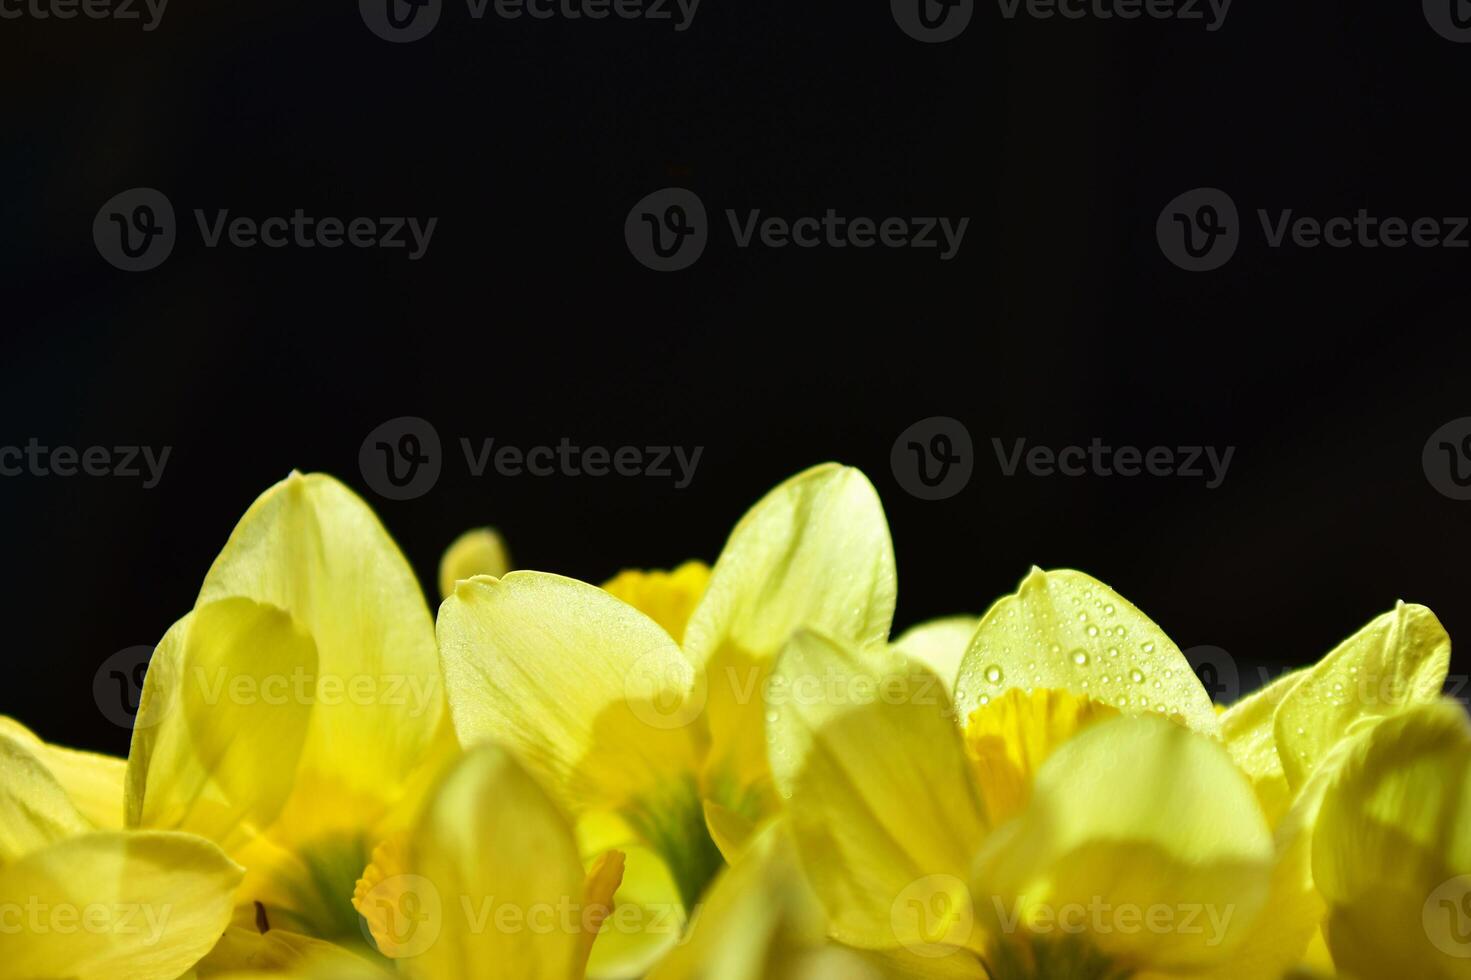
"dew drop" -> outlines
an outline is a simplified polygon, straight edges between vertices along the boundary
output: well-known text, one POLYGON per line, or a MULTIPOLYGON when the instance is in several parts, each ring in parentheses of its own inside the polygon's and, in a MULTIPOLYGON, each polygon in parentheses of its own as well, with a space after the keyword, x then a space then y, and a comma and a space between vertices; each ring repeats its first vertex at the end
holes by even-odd
POLYGON ((987 681, 993 685, 1000 684, 1004 677, 1001 667, 994 664, 986 668, 984 675, 987 681))
POLYGON ((1131 670, 1130 675, 1130 679, 1135 683, 1143 683, 1145 676, 1142 671, 1137 668, 1131 670))
POLYGON ((1087 629, 1087 634, 1091 637, 1095 637, 1099 635, 1099 630, 1097 626, 1091 625, 1087 629))
POLYGON ((1152 642, 1145 642, 1142 646, 1143 652, 1147 654, 1153 653, 1156 645, 1152 642))
POLYGON ((1081 649, 1073 651, 1072 658, 1073 662, 1082 667, 1088 663, 1088 657, 1086 652, 1081 649))

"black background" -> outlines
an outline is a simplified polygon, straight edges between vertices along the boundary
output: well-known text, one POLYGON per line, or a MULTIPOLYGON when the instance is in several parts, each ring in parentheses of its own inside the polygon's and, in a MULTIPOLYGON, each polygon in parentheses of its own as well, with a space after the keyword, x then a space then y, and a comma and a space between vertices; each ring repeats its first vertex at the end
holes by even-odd
POLYGON ((599 580, 621 568, 713 558, 741 512, 780 479, 827 458, 862 466, 885 498, 900 565, 899 627, 945 612, 981 611, 1033 565, 1082 567, 1115 586, 1185 646, 1217 644, 1248 671, 1310 661, 1399 598, 1432 605, 1455 637, 1471 635, 1464 569, 1471 505, 1440 496, 1423 473, 1420 452, 1432 430, 1471 411, 1465 380, 1469 251, 1267 248, 1254 211, 1415 217, 1471 214, 1463 141, 1471 49, 1436 36, 1415 4, 1236 2, 1219 32, 1199 22, 1006 20, 986 1, 960 39, 921 45, 898 30, 886 3, 704 0, 689 31, 643 21, 473 21, 455 0, 425 41, 390 46, 366 30, 354 3, 172 1, 157 31, 122 22, 1 20, 0 268, 5 342, 0 444, 173 446, 161 486, 107 478, 0 478, 8 663, 0 706, 54 740, 124 752, 128 736, 93 705, 92 677, 114 650, 155 641, 188 607, 209 563, 252 498, 293 468, 332 471, 371 499, 432 592, 439 551, 463 528, 492 522, 504 528, 519 564, 599 580), (300 207, 317 216, 437 215, 440 224, 423 261, 396 252, 204 248, 192 224, 194 207, 265 218, 300 207), (934 252, 735 249, 724 209, 779 215, 970 216, 959 257, 942 263, 934 252), (456 444, 461 436, 501 443, 704 446, 692 486, 637 478, 470 478, 456 444), (1114 445, 1237 447, 1223 487, 1180 478, 1002 477, 991 438, 1064 446, 1097 438, 1114 445), (622 242, 624 216, 643 195, 672 184, 696 190, 715 219, 711 246, 693 269, 660 276, 636 264, 622 242), (1246 241, 1223 270, 1189 275, 1161 257, 1153 224, 1169 199, 1199 185, 1227 189, 1242 212, 1246 241), (372 497, 358 469, 358 447, 375 425, 404 414, 430 419, 446 443, 445 473, 431 494, 402 504, 372 497), (159 270, 128 275, 99 258, 89 229, 103 201, 136 185, 162 189, 180 213, 180 245, 159 270), (962 419, 977 443, 976 477, 962 494, 938 503, 908 497, 889 471, 889 448, 904 427, 933 414, 962 419))

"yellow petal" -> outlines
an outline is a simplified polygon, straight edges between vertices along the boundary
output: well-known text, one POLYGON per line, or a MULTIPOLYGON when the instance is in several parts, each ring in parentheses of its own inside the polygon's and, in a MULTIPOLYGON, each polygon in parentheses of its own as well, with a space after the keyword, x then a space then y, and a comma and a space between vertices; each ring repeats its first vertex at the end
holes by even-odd
POLYGON ((231 925, 209 953, 194 969, 199 978, 238 977, 257 970, 261 976, 321 977, 342 980, 357 977, 385 977, 364 958, 333 943, 281 929, 273 928, 263 934, 254 926, 231 925))
POLYGON ((1119 967, 1195 970, 1227 961, 1244 941, 1268 894, 1273 855, 1271 836, 1248 783, 1218 742, 1151 715, 1102 721, 1087 728, 1059 748, 1038 772, 1029 809, 988 839, 974 869, 978 910, 1013 949, 1021 942, 1023 956, 1075 943, 1119 967))
POLYGON ((494 739, 512 749, 575 812, 597 806, 616 808, 693 778, 696 758, 688 729, 699 710, 693 670, 666 633, 641 613, 592 585, 545 573, 515 572, 502 580, 480 579, 462 583, 440 609, 439 628, 447 687, 457 732, 466 747, 494 739))
POLYGON ((443 555, 439 568, 439 585, 441 598, 448 598, 453 592, 457 582, 480 576, 502 577, 511 569, 508 550, 500 534, 494 528, 481 528, 465 532, 452 543, 443 555))
POLYGON ((680 892, 667 864, 618 816, 606 813, 591 813, 578 820, 577 831, 580 852, 590 868, 614 849, 623 855, 622 878, 616 892, 611 919, 605 923, 592 949, 587 972, 588 977, 615 980, 644 975, 681 937, 686 920, 680 892))
POLYGON ((1015 687, 972 712, 964 734, 968 754, 976 767, 978 782, 991 824, 996 826, 1020 812, 1029 799, 1036 772, 1057 748, 1091 724, 1120 715, 1116 708, 1062 691, 1044 688, 1036 690, 1029 696, 1015 687))
POLYGON ((944 682, 947 690, 953 692, 955 680, 964 654, 981 621, 975 616, 952 616, 919 624, 904 632, 894 643, 894 647, 911 660, 924 664, 944 682))
POLYGON ((1284 675, 1260 690, 1231 706, 1221 715, 1221 737, 1237 766, 1248 775, 1271 825, 1276 826, 1288 809, 1292 796, 1277 748, 1274 721, 1277 709, 1296 686, 1308 674, 1308 670, 1300 670, 1284 675))
POLYGON ((129 825, 184 830, 206 836, 236 855, 257 831, 273 822, 296 786, 296 775, 315 708, 311 680, 318 670, 317 650, 310 638, 284 610, 245 599, 228 599, 205 604, 170 629, 155 653, 147 674, 138 716, 146 721, 136 729, 129 764, 129 825))
POLYGON ((728 863, 734 862, 756 831, 757 824, 746 816, 707 799, 704 803, 705 822, 712 838, 728 863))
POLYGON ((1292 688, 1274 714, 1274 728, 1277 747, 1289 785, 1296 791, 1333 744, 1337 743, 1357 720, 1390 716, 1411 705, 1432 702, 1441 695, 1449 665, 1450 639, 1430 609, 1400 602, 1394 611, 1380 616, 1327 655, 1292 688))
POLYGON ((0 717, 0 735, 9 735, 18 739, 41 761, 57 780, 80 812, 97 829, 122 829, 124 822, 124 788, 126 761, 115 757, 73 749, 44 742, 26 727, 10 718, 0 717))
POLYGON ((742 860, 720 874, 692 926, 690 935, 649 974, 649 980, 766 980, 773 977, 799 975, 788 969, 797 958, 824 945, 822 910, 803 877, 787 829, 779 822, 769 825, 754 838, 742 860))
POLYGON ((399 914, 396 930, 410 975, 427 980, 455 980, 462 977, 515 980, 567 979, 581 969, 585 877, 572 827, 540 786, 504 749, 489 744, 470 751, 437 790, 411 839, 410 852, 415 881, 385 897, 399 914))
POLYGON ((832 934, 839 941, 866 948, 961 946, 972 938, 964 924, 935 931, 912 913, 914 903, 964 908, 966 875, 986 828, 950 703, 938 679, 915 683, 928 673, 912 665, 874 678, 863 673, 859 654, 811 631, 798 632, 781 656, 782 676, 822 678, 821 687, 793 686, 776 707, 772 749, 774 758, 787 751, 799 758, 787 811, 801 861, 827 912, 832 934))
POLYGON ((0 868, 48 845, 91 830, 91 825, 79 812, 59 782, 35 754, 17 738, 0 732, 0 868))
POLYGON ((623 600, 654 620, 678 643, 682 642, 689 619, 704 594, 710 580, 710 568, 701 562, 690 561, 669 572, 657 571, 625 570, 602 586, 605 590, 623 600))
POLYGON ((319 665, 317 708, 302 763, 322 783, 340 787, 343 799, 389 801, 420 763, 435 737, 444 704, 432 620, 411 568, 369 507, 342 484, 327 476, 293 474, 261 496, 246 512, 208 573, 197 604, 239 596, 283 609, 310 634, 317 648, 319 665))
POLYGON ((694 665, 704 668, 709 690, 707 712, 711 742, 704 775, 706 790, 718 803, 754 820, 774 809, 765 750, 766 708, 760 695, 776 654, 795 630, 807 626, 862 648, 885 642, 894 610, 896 583, 892 546, 879 498, 869 481, 857 470, 830 464, 813 468, 779 485, 756 504, 735 527, 713 570, 707 592, 690 621, 683 647, 694 665))
POLYGON ((1415 708, 1381 723, 1358 740, 1325 793, 1313 840, 1313 876, 1330 909, 1324 932, 1335 963, 1342 972, 1359 977, 1413 977, 1428 980, 1464 980, 1471 975, 1471 726, 1459 704, 1441 702, 1415 708))
POLYGON ((1045 572, 1034 568, 1014 595, 1001 599, 986 613, 962 661, 956 684, 956 703, 961 717, 966 717, 988 697, 995 698, 1011 687, 1060 689, 1109 704, 1128 714, 1154 712, 1180 717, 1190 728, 1209 734, 1218 733, 1219 721, 1210 699, 1183 654, 1158 626, 1109 587, 1078 571, 1065 570, 1045 572))
POLYGON ((4 926, 7 933, 17 924, 20 930, 7 939, 0 960, 0 980, 29 980, 64 977, 79 980, 174 980, 208 952, 227 926, 241 870, 210 842, 184 834, 97 832, 75 837, 31 853, 0 871, 0 892, 8 906, 4 926))
POLYGON ((694 663, 705 664, 723 646, 733 646, 758 659, 771 659, 796 629, 806 626, 860 646, 884 642, 891 624, 896 587, 892 546, 879 498, 866 476, 854 469, 828 464, 810 469, 778 486, 757 503, 735 527, 713 570, 707 592, 689 624, 685 647, 694 663))

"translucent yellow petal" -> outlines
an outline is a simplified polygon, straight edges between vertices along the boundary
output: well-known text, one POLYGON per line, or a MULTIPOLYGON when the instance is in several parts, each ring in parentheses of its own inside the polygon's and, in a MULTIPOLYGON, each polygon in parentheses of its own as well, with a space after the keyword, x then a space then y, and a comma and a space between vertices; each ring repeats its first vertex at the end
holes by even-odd
POLYGON ((801 861, 827 912, 832 934, 839 941, 864 948, 965 944, 972 936, 934 930, 913 914, 912 903, 965 907, 965 882, 973 855, 985 835, 984 820, 949 700, 938 680, 916 685, 917 667, 880 677, 877 684, 852 667, 859 655, 826 638, 806 630, 797 634, 782 655, 780 669, 787 675, 831 679, 810 695, 799 685, 780 701, 773 730, 773 753, 801 752, 787 811, 801 861))
POLYGON ((440 787, 411 837, 410 854, 416 880, 390 897, 400 917, 397 927, 409 975, 426 980, 453 980, 471 976, 485 980, 566 980, 581 968, 585 877, 572 827, 540 786, 505 750, 491 744, 471 750, 440 787))
POLYGON ((703 804, 707 828, 712 839, 728 863, 734 862, 756 831, 757 824, 747 817, 721 805, 708 800, 703 804))
POLYGON ((262 934, 255 926, 231 925, 206 957, 197 964, 194 972, 202 980, 224 976, 237 977, 258 970, 258 975, 316 977, 346 980, 356 977, 381 977, 386 975, 361 956, 335 944, 275 927, 262 934))
POLYGON ((952 616, 919 624, 904 632, 894 643, 895 648, 911 660, 925 665, 945 683, 947 690, 952 692, 961 661, 980 622, 979 616, 952 616))
POLYGON ((310 680, 318 670, 317 650, 310 638, 285 610, 246 599, 228 599, 205 604, 172 628, 158 647, 145 679, 145 688, 129 764, 129 816, 131 826, 190 831, 214 840, 234 855, 275 819, 297 784, 297 771, 315 708, 310 680))
POLYGON ((124 823, 124 789, 126 761, 115 757, 63 747, 44 742, 26 727, 10 718, 0 717, 0 734, 15 737, 40 760, 58 781, 81 813, 97 829, 121 829, 124 823))
POLYGON ((765 980, 776 977, 814 976, 813 971, 792 971, 793 960, 824 945, 825 935, 821 908, 804 879, 787 829, 779 822, 769 825, 754 838, 742 859, 719 876, 691 928, 690 935, 649 974, 649 980, 765 980))
POLYGON ((1274 715, 1276 745, 1290 786, 1295 790, 1305 781, 1310 771, 1359 719, 1391 716, 1408 706, 1434 701, 1441 695, 1449 665, 1450 639, 1430 609, 1400 602, 1394 611, 1380 616, 1336 648, 1306 674, 1285 697, 1274 715))
POLYGON ((1359 977, 1413 977, 1433 980, 1471 978, 1471 726, 1459 704, 1442 702, 1411 709, 1376 726, 1365 738, 1360 739, 1326 791, 1314 835, 1312 861, 1315 881, 1330 908, 1324 931, 1335 963, 1342 972, 1359 977))
POLYGON ((293 474, 253 502, 206 576, 198 601, 200 605, 229 597, 244 597, 285 610, 312 636, 319 655, 317 708, 302 763, 324 785, 340 786, 343 799, 390 801, 420 763, 437 730, 444 704, 432 618, 411 568, 367 504, 330 476, 293 474))
POLYGON ((587 972, 588 977, 615 980, 644 975, 680 938, 687 920, 679 889, 665 862, 620 818, 610 813, 588 814, 578 821, 577 834, 583 862, 591 867, 612 849, 623 854, 623 877, 614 897, 613 910, 593 945, 587 972))
POLYGON ((466 747, 494 739, 511 748, 575 812, 594 807, 618 808, 693 780, 696 756, 690 728, 700 709, 693 670, 668 635, 649 618, 595 586, 542 572, 515 572, 502 580, 480 579, 462 583, 440 609, 439 628, 446 682, 457 733, 466 747))
POLYGON ((1210 698, 1181 652, 1159 627, 1109 587, 1078 571, 1065 570, 1045 572, 1034 568, 1014 595, 1001 599, 986 613, 963 659, 957 678, 955 699, 961 717, 966 717, 988 697, 995 698, 1010 688, 1056 688, 1111 704, 1125 713, 1156 712, 1181 718, 1191 729, 1215 735, 1220 723, 1210 698))
POLYGON ((80 813, 58 781, 28 746, 8 734, 0 733, 0 868, 48 845, 91 830, 91 825, 80 813))
POLYGON ((438 578, 441 599, 448 598, 453 592, 457 582, 480 576, 503 577, 510 569, 510 557, 505 542, 494 528, 480 528, 465 532, 450 545, 441 559, 438 578))
POLYGON ((1091 724, 1120 715, 1116 708, 1056 689, 1036 689, 1030 696, 1015 687, 972 712, 964 733, 967 752, 976 768, 977 780, 991 825, 996 826, 1020 812, 1030 798, 1032 784, 1041 765, 1061 745, 1091 724))
POLYGON ((707 713, 712 742, 704 775, 706 789, 718 803, 756 820, 774 808, 765 753, 766 708, 760 695, 776 655, 795 629, 809 627, 862 648, 886 641, 894 610, 896 583, 892 546, 878 494, 861 472, 830 463, 809 470, 779 485, 755 505, 735 527, 713 570, 707 592, 689 622, 684 647, 693 664, 704 668, 709 690, 707 713))
POLYGON ((185 834, 97 832, 77 836, 32 853, 0 871, 0 896, 4 897, 6 942, 0 960, 0 980, 35 980, 39 978, 74 978, 78 980, 174 980, 210 950, 228 923, 241 870, 211 843, 185 834))
POLYGON ((861 472, 832 463, 812 468, 778 486, 753 507, 735 527, 712 572, 708 590, 690 622, 684 647, 696 664, 705 664, 723 646, 732 645, 759 659, 773 658, 794 630, 806 626, 860 646, 884 642, 891 624, 896 590, 893 553, 888 528, 876 491, 861 472))
POLYGON ((1228 961, 1244 941, 1267 898, 1274 857, 1271 836, 1250 787, 1219 743, 1156 716, 1104 720, 1087 728, 1059 748, 1037 773, 1031 805, 1021 816, 991 836, 975 865, 977 913, 1006 944, 1032 946, 1028 954, 1076 943, 1118 967, 1195 970, 1228 961))
POLYGON ((669 572, 659 571, 625 570, 604 584, 603 588, 647 615, 667 631, 677 644, 682 642, 689 619, 702 598, 709 583, 711 569, 702 562, 690 561, 669 572))
POLYGON ((1276 826, 1288 809, 1292 796, 1276 745, 1274 718, 1277 708, 1309 672, 1305 669, 1286 674, 1260 690, 1234 704, 1221 715, 1221 737, 1237 766, 1248 775, 1271 825, 1276 826))

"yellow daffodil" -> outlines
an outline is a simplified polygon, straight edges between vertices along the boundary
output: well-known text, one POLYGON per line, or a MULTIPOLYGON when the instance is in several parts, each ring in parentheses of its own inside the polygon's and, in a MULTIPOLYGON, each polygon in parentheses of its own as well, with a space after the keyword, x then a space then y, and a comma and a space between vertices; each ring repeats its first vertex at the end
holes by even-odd
POLYGON ((189 970, 215 943, 228 924, 241 869, 210 841, 180 832, 123 832, 122 761, 46 744, 11 719, 0 719, 0 938, 0 980, 71 978, 78 980, 172 980, 189 970))
POLYGON ((893 973, 895 953, 927 961, 924 971, 940 976, 1082 978, 1206 975, 1279 978, 1301 949, 1243 949, 1264 937, 1258 926, 1273 907, 1276 859, 1271 832, 1250 785, 1217 738, 1217 715, 1182 654, 1150 620, 1110 589, 1079 572, 1032 572, 1017 594, 997 602, 979 623, 956 672, 954 700, 933 673, 896 650, 881 658, 809 629, 792 638, 775 668, 782 689, 798 692, 809 677, 834 678, 846 698, 793 696, 777 706, 770 732, 774 776, 783 794, 801 864, 826 911, 831 936, 844 944, 885 954, 893 973))
POLYGON ((201 972, 284 960, 328 942, 372 955, 351 897, 375 847, 400 831, 426 787, 458 750, 447 720, 431 616, 405 559, 367 506, 341 484, 325 476, 294 474, 261 496, 246 512, 206 577, 194 609, 166 633, 148 669, 128 766, 126 816, 129 827, 191 831, 216 842, 248 871, 238 894, 235 923, 201 972))
MULTIPOLYGON (((628 849, 631 874, 641 852, 655 854, 684 911, 691 909, 724 862, 716 843, 735 848, 777 806, 767 762, 763 689, 778 649, 795 629, 810 623, 863 648, 886 641, 896 595, 892 549, 878 496, 859 472, 830 464, 807 471, 774 489, 739 522, 709 576, 693 564, 666 576, 624 576, 608 584, 612 592, 554 575, 526 571, 462 582, 440 610, 438 628, 449 700, 457 732, 466 746, 496 739, 514 750, 593 836, 628 849)), ((610 971, 635 970, 659 952, 642 949, 624 963, 599 965, 610 971)))

